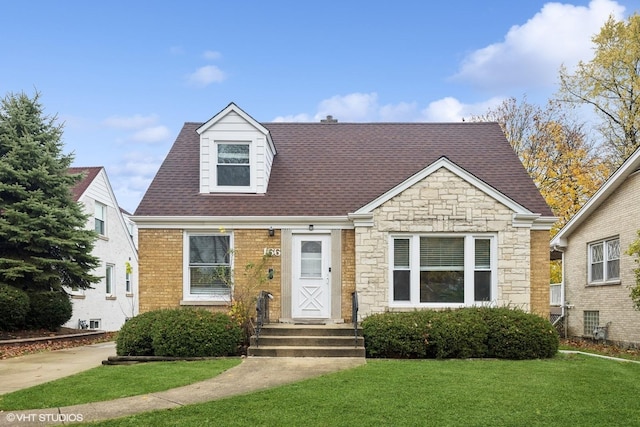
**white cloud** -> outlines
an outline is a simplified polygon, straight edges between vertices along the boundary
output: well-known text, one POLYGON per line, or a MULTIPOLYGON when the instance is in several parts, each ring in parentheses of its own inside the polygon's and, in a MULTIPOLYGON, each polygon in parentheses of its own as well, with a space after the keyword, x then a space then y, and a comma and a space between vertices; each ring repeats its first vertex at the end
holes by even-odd
POLYGON ((327 117, 328 114, 341 121, 348 122, 373 121, 376 117, 376 113, 378 109, 377 104, 378 93, 371 93, 367 94, 361 93, 354 93, 343 96, 336 95, 331 98, 321 101, 317 113, 314 118, 316 122, 327 117))
POLYGON ((165 126, 160 125, 160 126, 147 127, 136 132, 129 138, 133 141, 147 143, 152 143, 164 141, 168 139, 170 135, 169 129, 165 126))
POLYGON ((159 118, 155 115, 151 115, 145 116, 137 114, 129 117, 117 116, 112 116, 107 118, 102 122, 108 127, 118 129, 123 129, 127 130, 138 129, 155 124, 159 118))
POLYGON ((278 116, 272 121, 277 122, 288 122, 286 123, 295 122, 308 122, 312 121, 312 120, 311 116, 305 113, 301 113, 301 114, 294 115, 278 116))
POLYGON ((217 67, 213 65, 209 65, 198 68, 194 73, 187 76, 187 79, 189 83, 195 86, 202 87, 208 86, 212 83, 219 83, 223 81, 226 77, 225 73, 217 67))
POLYGON ((496 97, 479 103, 471 104, 465 104, 452 97, 446 97, 439 100, 431 102, 426 108, 421 111, 421 121, 434 122, 459 122, 465 119, 469 119, 475 115, 481 115, 486 113, 488 109, 498 106, 504 99, 496 97))
POLYGON ((216 51, 206 50, 202 55, 203 58, 209 60, 216 60, 220 58, 221 57, 221 53, 216 51))
POLYGON ((581 60, 589 60, 593 54, 591 39, 600 29, 611 14, 617 19, 623 19, 624 7, 612 0, 592 0, 587 7, 553 2, 545 4, 541 10, 524 24, 513 26, 508 32, 502 42, 493 44, 473 52, 465 58, 458 73, 451 78, 456 81, 467 82, 479 87, 487 89, 540 86, 549 86, 556 82, 559 67, 563 64, 570 69, 581 60))

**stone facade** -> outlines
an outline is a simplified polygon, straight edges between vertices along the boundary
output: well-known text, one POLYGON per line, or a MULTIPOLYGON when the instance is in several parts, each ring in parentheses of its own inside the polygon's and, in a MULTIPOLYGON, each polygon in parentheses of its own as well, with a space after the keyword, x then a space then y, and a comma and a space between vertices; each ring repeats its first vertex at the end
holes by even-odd
POLYGON ((495 233, 497 237, 497 275, 498 289, 497 300, 491 302, 498 306, 508 305, 530 311, 532 307, 531 294, 532 287, 544 286, 548 290, 548 275, 538 273, 544 268, 549 269, 548 244, 548 231, 546 237, 547 248, 543 257, 539 249, 533 255, 541 258, 532 263, 530 251, 533 245, 537 250, 544 239, 539 236, 532 243, 531 228, 513 226, 513 211, 446 169, 441 168, 410 188, 384 203, 374 211, 374 227, 357 227, 355 236, 356 248, 355 260, 357 281, 356 285, 360 296, 360 308, 362 313, 377 313, 389 310, 390 301, 389 290, 389 233, 409 232, 416 233, 495 233), (541 283, 531 285, 532 276, 541 283), (535 263, 536 275, 531 271, 535 263))
POLYGON ((601 327, 611 322, 608 330, 608 340, 626 345, 640 346, 640 312, 634 309, 629 294, 629 287, 635 283, 634 269, 636 265, 633 258, 625 253, 631 243, 637 239, 637 231, 640 227, 638 219, 638 206, 640 206, 640 173, 637 172, 627 178, 606 201, 585 220, 567 239, 568 244, 564 254, 565 274, 565 299, 571 308, 567 310, 568 335, 581 337, 585 336, 590 338, 591 334, 584 334, 584 311, 598 311, 601 327), (620 237, 620 281, 612 284, 598 286, 588 285, 588 247, 589 243, 612 237, 620 237))

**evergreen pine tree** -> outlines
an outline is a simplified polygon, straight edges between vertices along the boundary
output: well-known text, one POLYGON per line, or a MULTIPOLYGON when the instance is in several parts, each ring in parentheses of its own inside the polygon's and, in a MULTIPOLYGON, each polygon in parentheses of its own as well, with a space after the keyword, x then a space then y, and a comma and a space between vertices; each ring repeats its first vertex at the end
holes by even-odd
POLYGON ((62 125, 56 124, 56 117, 45 116, 37 92, 32 99, 23 93, 6 95, 0 102, 0 282, 22 289, 38 291, 72 288, 85 289, 100 280, 90 272, 99 265, 99 260, 91 254, 96 237, 95 232, 85 228, 89 217, 83 213, 80 203, 73 201, 71 189, 83 176, 67 174, 74 156, 63 154, 62 125))

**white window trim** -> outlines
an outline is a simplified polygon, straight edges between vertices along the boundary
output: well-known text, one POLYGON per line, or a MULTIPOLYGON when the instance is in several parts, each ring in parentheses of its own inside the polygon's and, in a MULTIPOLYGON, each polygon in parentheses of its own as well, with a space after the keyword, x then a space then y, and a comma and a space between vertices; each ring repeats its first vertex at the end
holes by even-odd
POLYGON ((213 192, 246 193, 255 193, 257 186, 257 143, 251 134, 243 135, 218 133, 212 143, 210 155, 211 157, 211 183, 213 192), (245 144, 249 145, 249 160, 250 186, 219 186, 217 182, 218 152, 218 145, 222 144, 245 144))
POLYGON ((389 235, 388 244, 388 294, 389 306, 393 308, 457 308, 473 306, 479 306, 496 303, 498 296, 497 275, 498 277, 497 235, 493 233, 394 233, 389 235), (465 295, 463 303, 421 303, 419 290, 420 276, 420 237, 441 237, 445 238, 456 237, 464 237, 464 269, 465 295), (410 301, 393 301, 394 283, 394 264, 393 241, 396 238, 410 239, 410 301), (475 252, 474 242, 476 238, 490 240, 491 260, 491 289, 492 301, 475 301, 474 294, 475 252))
POLYGON ((115 290, 116 285, 115 282, 115 277, 116 273, 115 268, 116 268, 114 264, 107 263, 105 266, 105 293, 107 297, 114 297, 116 293, 115 290), (107 286, 110 282, 110 288, 111 289, 107 290, 107 286), (111 272, 109 275, 109 271, 111 272))
POLYGON ((587 243, 587 268, 588 280, 587 284, 590 286, 621 284, 621 270, 622 252, 618 258, 619 268, 619 277, 611 279, 607 278, 607 264, 608 262, 607 243, 614 240, 618 240, 618 244, 621 245, 619 236, 615 236, 587 243), (592 278, 592 247, 599 244, 603 244, 603 280, 595 281, 592 278))
POLYGON ((107 222, 107 207, 105 204, 95 200, 94 205, 94 230, 96 230, 95 222, 100 219, 103 223, 103 233, 98 233, 98 235, 102 237, 106 237, 108 232, 107 227, 108 227, 107 222), (104 217, 99 219, 96 214, 97 214, 97 208, 101 206, 102 216, 104 217))
POLYGON ((189 232, 185 231, 183 234, 183 302, 197 302, 201 301, 230 303, 233 293, 233 289, 231 289, 231 293, 228 298, 222 297, 213 297, 206 295, 191 294, 190 289, 190 279, 189 256, 190 243, 188 239, 192 236, 229 236, 230 257, 231 283, 234 283, 234 257, 233 253, 234 243, 234 237, 232 232, 208 231, 199 231, 189 232))

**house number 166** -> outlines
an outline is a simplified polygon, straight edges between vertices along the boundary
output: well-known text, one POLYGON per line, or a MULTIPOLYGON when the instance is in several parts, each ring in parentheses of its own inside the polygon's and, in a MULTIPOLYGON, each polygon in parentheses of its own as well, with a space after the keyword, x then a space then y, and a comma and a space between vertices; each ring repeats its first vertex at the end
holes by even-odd
POLYGON ((281 249, 279 248, 263 248, 263 255, 268 256, 280 256, 281 254, 281 249))

